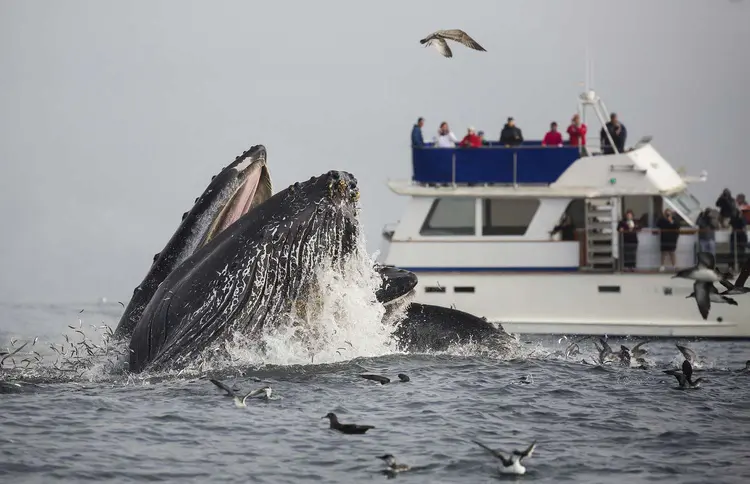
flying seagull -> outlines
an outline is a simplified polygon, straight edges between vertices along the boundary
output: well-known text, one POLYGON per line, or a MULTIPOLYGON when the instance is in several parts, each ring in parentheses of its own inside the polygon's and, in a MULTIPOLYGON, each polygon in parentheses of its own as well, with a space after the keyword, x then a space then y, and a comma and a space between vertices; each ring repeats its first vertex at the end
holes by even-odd
POLYGON ((439 53, 445 57, 450 58, 453 56, 450 48, 447 43, 447 40, 455 41, 475 50, 482 51, 486 51, 486 50, 462 30, 456 29, 449 30, 439 30, 420 40, 420 44, 425 44, 425 47, 430 46, 434 46, 439 53))

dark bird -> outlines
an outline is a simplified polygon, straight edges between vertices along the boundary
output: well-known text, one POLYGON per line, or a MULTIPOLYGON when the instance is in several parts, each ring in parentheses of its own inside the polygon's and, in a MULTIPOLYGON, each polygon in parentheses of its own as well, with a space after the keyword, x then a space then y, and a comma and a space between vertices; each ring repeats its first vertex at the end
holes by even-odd
POLYGON ((629 348, 621 344, 621 351, 617 353, 617 357, 619 357, 621 366, 630 367, 631 363, 631 352, 629 348))
POLYGON ((604 365, 605 363, 610 357, 615 356, 615 354, 612 349, 609 345, 603 338, 599 338, 600 346, 594 341, 594 345, 598 352, 599 361, 599 365, 604 365))
POLYGON ((699 309, 699 311, 704 320, 706 320, 710 310, 711 303, 724 303, 737 306, 739 304, 733 299, 727 296, 718 293, 718 290, 714 287, 713 283, 708 282, 694 281, 694 291, 688 296, 685 298, 695 298, 699 309))
POLYGON ((525 458, 531 457, 536 445, 536 441, 533 442, 528 448, 523 451, 514 450, 507 458, 504 456, 502 451, 497 451, 492 449, 478 441, 474 440, 473 442, 501 461, 503 465, 502 472, 521 475, 525 474, 526 470, 521 461, 525 458))
POLYGON ((745 287, 747 280, 750 275, 750 258, 745 261, 737 278, 733 284, 733 287, 727 289, 720 294, 724 296, 733 295, 741 295, 750 292, 750 288, 745 287))
POLYGON ((745 363, 745 368, 741 368, 738 370, 734 370, 738 373, 750 373, 750 360, 747 360, 745 363))
POLYGON ((682 367, 682 371, 672 369, 670 370, 664 370, 664 373, 675 376, 679 384, 679 389, 686 389, 688 388, 695 389, 699 388, 701 382, 708 381, 701 378, 699 378, 694 381, 692 379, 693 367, 687 359, 683 361, 682 367))
POLYGON ((452 57, 452 52, 446 41, 449 40, 455 41, 475 50, 482 51, 486 51, 486 50, 462 30, 456 29, 449 30, 439 30, 420 40, 420 43, 425 45, 425 47, 433 45, 440 54, 448 58, 452 57))
MULTIPOLYGON (((360 374, 359 376, 365 379, 377 382, 383 385, 390 383, 391 379, 380 375, 370 374, 360 374)), ((406 374, 400 373, 397 375, 399 379, 399 383, 409 382, 411 380, 406 374)))
POLYGON ((367 430, 376 428, 374 426, 366 425, 348 424, 344 424, 340 423, 337 417, 334 413, 330 412, 325 416, 321 418, 328 418, 330 421, 330 428, 336 430, 345 434, 364 434, 367 430))
POLYGON ((696 255, 698 260, 696 266, 686 269, 678 271, 672 278, 678 278, 691 279, 696 281, 712 283, 718 282, 728 289, 732 289, 733 285, 727 281, 725 275, 720 273, 716 270, 715 259, 713 254, 706 252, 700 252, 696 255))

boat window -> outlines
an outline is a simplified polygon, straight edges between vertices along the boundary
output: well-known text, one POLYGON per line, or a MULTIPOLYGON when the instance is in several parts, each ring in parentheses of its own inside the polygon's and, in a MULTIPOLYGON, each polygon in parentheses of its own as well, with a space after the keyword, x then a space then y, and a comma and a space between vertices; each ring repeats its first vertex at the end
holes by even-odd
POLYGON ((662 197, 669 206, 691 225, 693 225, 701 211, 701 204, 687 189, 669 196, 662 197))
POLYGON ((421 235, 475 235, 475 198, 451 198, 440 198, 435 200, 420 232, 421 235))
POLYGON ((540 200, 532 198, 493 198, 483 200, 484 209, 482 235, 520 236, 525 234, 530 224, 540 205, 540 200))

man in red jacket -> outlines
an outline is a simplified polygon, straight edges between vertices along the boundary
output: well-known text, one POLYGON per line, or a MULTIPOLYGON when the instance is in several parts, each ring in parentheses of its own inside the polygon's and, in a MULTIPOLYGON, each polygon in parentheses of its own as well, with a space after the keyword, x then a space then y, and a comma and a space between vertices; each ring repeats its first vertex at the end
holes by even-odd
POLYGON ((482 147, 482 142, 481 138, 477 135, 475 129, 469 126, 467 134, 462 140, 459 145, 461 147, 482 147))
POLYGON ((570 139, 570 146, 576 146, 585 147, 586 143, 586 138, 587 128, 585 124, 581 123, 581 120, 579 114, 575 114, 572 119, 571 124, 567 129, 570 139))
POLYGON ((557 129, 557 123, 553 121, 550 126, 550 131, 546 133, 542 141, 542 146, 562 146, 563 141, 561 133, 557 129))

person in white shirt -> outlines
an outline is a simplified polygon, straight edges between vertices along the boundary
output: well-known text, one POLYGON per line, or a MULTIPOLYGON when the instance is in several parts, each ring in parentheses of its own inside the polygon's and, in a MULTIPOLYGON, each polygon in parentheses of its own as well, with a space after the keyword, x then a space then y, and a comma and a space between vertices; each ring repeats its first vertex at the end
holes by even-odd
POLYGON ((454 148, 459 141, 456 137, 450 130, 448 126, 447 122, 442 122, 438 131, 438 135, 435 137, 435 147, 445 147, 454 148))

